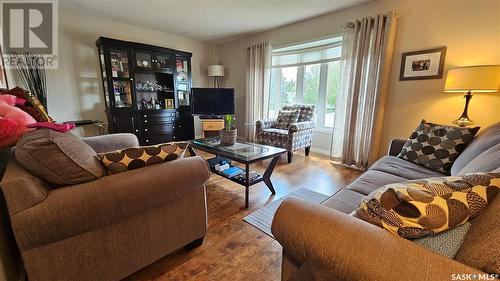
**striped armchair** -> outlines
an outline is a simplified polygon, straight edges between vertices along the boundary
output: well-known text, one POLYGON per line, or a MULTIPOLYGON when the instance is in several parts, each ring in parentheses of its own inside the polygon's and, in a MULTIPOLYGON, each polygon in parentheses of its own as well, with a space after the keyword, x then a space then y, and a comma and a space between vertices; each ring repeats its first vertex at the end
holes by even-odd
POLYGON ((287 149, 288 155, 288 163, 292 163, 293 152, 305 148, 305 155, 308 156, 312 142, 313 130, 316 126, 315 121, 315 105, 287 105, 282 108, 282 110, 299 110, 298 122, 290 124, 287 130, 278 128, 276 126, 276 119, 270 119, 260 120, 256 122, 256 138, 258 143, 287 149))

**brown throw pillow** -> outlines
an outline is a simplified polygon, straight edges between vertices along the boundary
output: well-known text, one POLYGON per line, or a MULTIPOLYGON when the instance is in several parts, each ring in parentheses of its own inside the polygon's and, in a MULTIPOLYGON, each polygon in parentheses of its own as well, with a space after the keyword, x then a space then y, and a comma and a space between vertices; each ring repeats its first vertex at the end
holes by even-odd
POLYGON ((438 233, 462 224, 475 217, 493 200, 499 191, 500 181, 500 174, 494 173, 475 173, 462 176, 423 179, 387 185, 371 193, 362 200, 358 209, 353 212, 354 216, 385 229, 402 237, 412 239, 438 233))
POLYGON ((479 129, 479 127, 470 128, 458 127, 428 123, 423 119, 421 123, 410 136, 401 151, 398 157, 429 168, 441 172, 449 174, 454 161, 472 140, 479 129))
POLYGON ((94 180, 106 175, 106 171, 96 157, 96 153, 93 149, 80 139, 71 133, 62 133, 46 129, 39 129, 24 134, 18 141, 15 150, 15 156, 18 162, 27 170, 36 176, 51 184, 58 185, 68 185, 86 182, 94 180))
POLYGON ((168 143, 151 146, 138 147, 134 147, 105 153, 101 153, 97 155, 110 174, 114 174, 155 164, 171 161, 179 158, 183 158, 185 152, 188 146, 188 142, 174 142, 172 143, 168 143))

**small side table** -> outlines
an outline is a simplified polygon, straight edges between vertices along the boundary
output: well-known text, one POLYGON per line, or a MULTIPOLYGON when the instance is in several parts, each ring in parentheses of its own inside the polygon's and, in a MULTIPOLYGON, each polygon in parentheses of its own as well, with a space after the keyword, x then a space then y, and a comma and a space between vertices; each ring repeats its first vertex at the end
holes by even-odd
POLYGON ((108 123, 107 122, 96 120, 76 120, 72 121, 67 121, 62 123, 71 123, 75 124, 76 127, 90 126, 94 126, 98 128, 100 135, 104 135, 106 132, 106 128, 104 127, 108 125, 108 123))
POLYGON ((205 138, 214 137, 218 137, 219 135, 219 131, 223 129, 224 127, 224 119, 202 119, 202 125, 203 137, 205 138))

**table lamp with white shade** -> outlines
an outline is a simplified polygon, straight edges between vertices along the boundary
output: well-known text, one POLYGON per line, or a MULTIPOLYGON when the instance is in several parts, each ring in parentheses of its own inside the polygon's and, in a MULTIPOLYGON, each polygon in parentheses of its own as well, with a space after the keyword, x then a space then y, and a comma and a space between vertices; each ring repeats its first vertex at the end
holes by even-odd
POLYGON ((220 86, 220 77, 224 77, 224 69, 223 65, 209 65, 208 70, 208 75, 209 77, 213 77, 213 84, 214 88, 219 88, 220 86))
POLYGON ((474 124, 474 123, 468 116, 468 109, 469 103, 472 97, 472 93, 497 93, 500 87, 500 65, 481 65, 477 66, 473 66, 461 67, 448 70, 445 85, 444 92, 449 93, 467 93, 463 96, 466 100, 464 111, 458 119, 452 122, 462 127, 474 124))

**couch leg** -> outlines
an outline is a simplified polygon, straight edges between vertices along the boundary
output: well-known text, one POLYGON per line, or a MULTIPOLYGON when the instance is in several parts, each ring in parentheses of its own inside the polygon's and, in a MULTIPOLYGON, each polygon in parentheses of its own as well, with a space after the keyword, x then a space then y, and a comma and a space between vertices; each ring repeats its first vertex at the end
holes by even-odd
POLYGON ((309 156, 310 151, 310 147, 311 146, 305 148, 305 156, 309 156))
POLYGON ((293 159, 293 152, 289 151, 287 152, 288 162, 289 163, 291 163, 293 159))
POLYGON ((201 246, 204 240, 204 237, 197 239, 193 241, 185 246, 184 247, 185 250, 189 250, 188 251, 198 247, 201 246))

